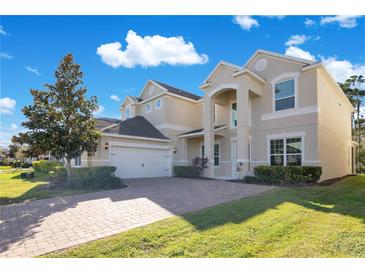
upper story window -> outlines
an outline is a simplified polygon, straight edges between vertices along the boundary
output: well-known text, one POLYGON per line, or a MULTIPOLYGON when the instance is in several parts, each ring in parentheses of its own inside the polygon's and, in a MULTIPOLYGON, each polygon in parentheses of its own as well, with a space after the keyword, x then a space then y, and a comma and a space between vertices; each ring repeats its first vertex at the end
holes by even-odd
POLYGON ((150 113, 152 109, 151 106, 151 105, 149 102, 148 105, 147 103, 145 107, 146 109, 146 113, 150 113))
POLYGON ((131 108, 128 106, 127 105, 125 112, 125 119, 130 119, 131 117, 131 108))
POLYGON ((301 165, 302 161, 302 137, 295 137, 293 138, 288 138, 276 139, 270 140, 270 162, 272 166, 286 166, 301 165))
POLYGON ((231 127, 233 128, 237 127, 237 103, 235 102, 231 104, 231 127))
POLYGON ((162 105, 161 98, 159 100, 158 98, 155 102, 155 108, 157 109, 161 109, 162 105))
POLYGON ((275 111, 285 110, 286 109, 295 108, 295 82, 294 78, 289 80, 283 81, 275 84, 275 111))

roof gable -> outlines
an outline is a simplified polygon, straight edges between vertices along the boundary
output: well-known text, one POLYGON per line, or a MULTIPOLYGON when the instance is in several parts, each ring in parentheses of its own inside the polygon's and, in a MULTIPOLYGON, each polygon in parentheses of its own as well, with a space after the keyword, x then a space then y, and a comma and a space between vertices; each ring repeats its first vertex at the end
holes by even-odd
POLYGON ((167 89, 160 85, 156 82, 152 80, 148 80, 147 82, 142 89, 138 97, 142 100, 140 101, 144 100, 148 99, 148 98, 156 95, 159 93, 167 91, 167 89), (153 94, 148 94, 149 90, 152 85, 154 88, 153 94))
POLYGON ((248 68, 249 65, 260 55, 264 55, 280 59, 287 62, 292 62, 304 65, 309 65, 315 63, 315 61, 309 60, 304 59, 290 56, 282 54, 272 52, 264 50, 259 49, 253 54, 243 66, 243 68, 248 68))
POLYGON ((229 68, 230 69, 234 71, 234 72, 239 70, 242 68, 237 65, 226 62, 221 60, 215 67, 204 81, 203 84, 203 85, 209 81, 216 73, 217 71, 223 67, 229 68))

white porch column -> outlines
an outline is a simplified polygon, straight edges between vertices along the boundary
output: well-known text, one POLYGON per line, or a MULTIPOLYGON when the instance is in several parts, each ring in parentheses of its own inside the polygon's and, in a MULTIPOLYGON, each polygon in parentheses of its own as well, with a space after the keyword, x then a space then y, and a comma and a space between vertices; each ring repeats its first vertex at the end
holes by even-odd
POLYGON ((249 151, 248 153, 249 131, 249 89, 247 83, 247 79, 242 79, 239 87, 236 94, 237 98, 237 142, 237 164, 242 163, 241 169, 239 173, 240 179, 248 174, 249 151))
POLYGON ((204 99, 204 106, 203 104, 204 110, 203 122, 204 126, 204 151, 205 157, 207 157, 209 161, 208 163, 208 167, 205 171, 205 172, 204 176, 212 178, 213 176, 214 178, 214 99, 213 99, 208 96, 204 99))

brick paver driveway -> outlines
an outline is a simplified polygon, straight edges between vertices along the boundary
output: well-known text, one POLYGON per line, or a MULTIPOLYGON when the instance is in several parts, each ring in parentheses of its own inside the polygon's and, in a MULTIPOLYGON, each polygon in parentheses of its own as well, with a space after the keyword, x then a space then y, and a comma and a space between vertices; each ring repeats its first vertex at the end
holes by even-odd
POLYGON ((0 257, 31 257, 112 235, 136 227, 151 223, 174 215, 196 210, 265 191, 272 187, 265 186, 241 184, 215 180, 200 180, 176 178, 150 178, 148 179, 140 179, 126 180, 128 187, 123 189, 47 199, 0 206, 0 257))

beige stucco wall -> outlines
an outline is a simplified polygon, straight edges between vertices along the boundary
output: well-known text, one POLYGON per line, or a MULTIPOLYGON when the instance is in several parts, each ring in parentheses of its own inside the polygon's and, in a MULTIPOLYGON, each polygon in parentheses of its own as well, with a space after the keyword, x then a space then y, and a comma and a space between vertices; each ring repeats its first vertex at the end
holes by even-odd
POLYGON ((337 93, 333 83, 328 78, 322 69, 317 71, 318 95, 318 99, 320 107, 320 111, 318 119, 318 158, 321 162, 323 173, 322 179, 326 179, 343 176, 351 173, 351 109, 345 101, 344 98, 337 93))

